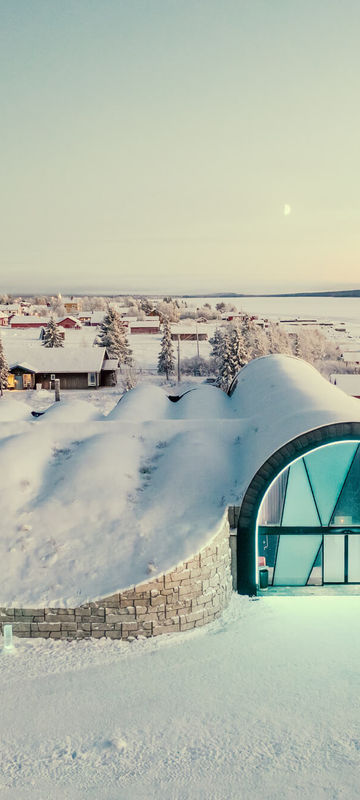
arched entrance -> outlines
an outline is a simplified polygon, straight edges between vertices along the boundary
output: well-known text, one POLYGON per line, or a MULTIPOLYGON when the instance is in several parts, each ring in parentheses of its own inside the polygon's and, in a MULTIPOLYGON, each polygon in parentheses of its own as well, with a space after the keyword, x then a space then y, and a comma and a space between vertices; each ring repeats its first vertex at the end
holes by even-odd
POLYGON ((268 459, 253 478, 242 503, 238 525, 237 559, 238 593, 255 595, 259 587, 259 566, 264 568, 271 587, 324 585, 329 584, 360 584, 360 423, 340 423, 313 430, 298 437, 285 445, 268 459))

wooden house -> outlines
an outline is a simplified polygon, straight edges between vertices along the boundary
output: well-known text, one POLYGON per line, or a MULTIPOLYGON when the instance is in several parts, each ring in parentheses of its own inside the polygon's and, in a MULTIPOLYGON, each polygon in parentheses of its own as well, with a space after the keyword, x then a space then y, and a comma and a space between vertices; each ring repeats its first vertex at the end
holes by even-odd
POLYGON ((192 340, 204 341, 208 339, 208 334, 206 330, 204 325, 200 324, 196 324, 196 322, 190 322, 189 324, 185 323, 171 325, 171 339, 174 341, 181 340, 179 341, 192 340))
POLYGON ((106 348, 102 347, 60 348, 46 348, 41 345, 38 349, 33 347, 26 358, 9 361, 9 376, 8 387, 16 389, 34 389, 38 383, 45 389, 51 388, 54 380, 60 379, 60 389, 84 389, 115 385, 117 381, 117 360, 109 358, 106 348))
POLYGON ((21 329, 40 328, 45 326, 48 324, 50 317, 42 317, 27 315, 29 316, 21 315, 14 315, 10 318, 10 327, 13 328, 21 329))
POLYGON ((149 320, 142 321, 135 321, 130 324, 130 330, 131 334, 158 334, 160 331, 160 324, 159 320, 154 320, 153 322, 149 320))
POLYGON ((72 299, 63 303, 64 307, 67 313, 70 314, 76 313, 81 310, 80 309, 80 304, 79 302, 72 299))

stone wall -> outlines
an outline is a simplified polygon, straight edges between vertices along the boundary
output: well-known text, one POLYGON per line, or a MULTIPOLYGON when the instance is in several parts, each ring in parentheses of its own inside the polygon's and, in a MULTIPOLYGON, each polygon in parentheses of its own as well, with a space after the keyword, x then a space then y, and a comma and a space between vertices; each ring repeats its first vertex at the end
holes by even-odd
POLYGON ((95 602, 88 603, 73 609, 50 608, 38 609, 23 608, 19 609, 0 608, 0 626, 11 622, 14 635, 20 637, 69 639, 98 638, 102 637, 131 640, 140 636, 147 637, 179 631, 184 631, 203 625, 216 619, 228 604, 232 590, 231 563, 229 543, 229 522, 224 519, 221 529, 208 545, 196 555, 161 576, 127 590, 95 602))

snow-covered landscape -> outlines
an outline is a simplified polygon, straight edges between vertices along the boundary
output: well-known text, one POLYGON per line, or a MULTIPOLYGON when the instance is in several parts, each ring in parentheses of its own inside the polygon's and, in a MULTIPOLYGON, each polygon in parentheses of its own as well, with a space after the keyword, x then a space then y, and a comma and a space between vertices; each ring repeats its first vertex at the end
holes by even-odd
MULTIPOLYGON (((197 630, 126 641, 101 638, 76 641, 15 638, 11 652, 0 649, 1 702, 0 797, 29 800, 98 797, 141 800, 164 792, 175 800, 192 800, 205 796, 218 800, 257 800, 262 797, 355 799, 360 756, 360 730, 357 723, 358 656, 356 629, 360 596, 263 597, 253 600, 235 595, 219 619, 197 630)), ((174 567, 199 550, 216 532, 229 504, 238 505, 250 478, 267 455, 299 431, 323 422, 359 418, 359 401, 343 395, 310 367, 292 358, 274 355, 249 365, 240 375, 232 398, 200 377, 184 376, 181 385, 156 373, 162 334, 128 335, 136 366, 137 386, 125 394, 123 385, 62 391, 59 403, 51 390, 6 391, 0 402, 0 438, 2 530, 0 545, 2 569, 0 605, 8 607, 74 607, 129 587, 174 567), (181 396, 175 404, 168 395, 181 396)), ((278 322, 282 318, 310 318, 312 304, 251 298, 230 300, 239 310, 278 322)), ((336 345, 345 335, 333 329, 340 320, 355 347, 358 341, 357 301, 342 300, 337 308, 326 300, 318 306, 316 319, 334 322, 326 336, 336 345)), ((9 361, 31 363, 44 352, 37 331, 6 328, 0 334, 9 361)), ((97 330, 83 326, 81 330, 66 330, 64 348, 81 364, 81 355, 92 349, 97 330)), ((181 358, 210 357, 211 339, 222 320, 207 322, 207 341, 181 341, 181 358)), ((204 298, 187 301, 191 310, 215 300, 204 298)), ((181 320, 179 330, 189 330, 189 322, 181 320)))
POLYGON ((360 762, 360 735, 359 716, 360 676, 359 597, 270 597, 253 602, 236 595, 221 619, 197 631, 128 643, 105 640, 74 642, 16 640, 14 652, 0 654, 1 701, 0 796, 6 800, 99 800, 143 800, 164 794, 171 800, 251 800, 287 798, 291 800, 356 800, 360 762))
POLYGON ((360 793, 360 458, 359 107, 358 98, 360 5, 353 0, 332 3, 217 0, 123 0, 47 2, 43 0, 0 0, 1 60, 0 451, 0 800, 358 800, 360 793))

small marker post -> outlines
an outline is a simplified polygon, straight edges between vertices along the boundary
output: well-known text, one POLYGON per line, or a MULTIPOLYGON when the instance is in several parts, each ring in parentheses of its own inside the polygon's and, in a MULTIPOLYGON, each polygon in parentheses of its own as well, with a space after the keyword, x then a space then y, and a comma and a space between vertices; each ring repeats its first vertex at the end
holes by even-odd
POLYGON ((3 626, 3 634, 4 642, 3 649, 8 652, 12 650, 13 648, 13 636, 12 625, 10 624, 6 624, 4 625, 3 626))

